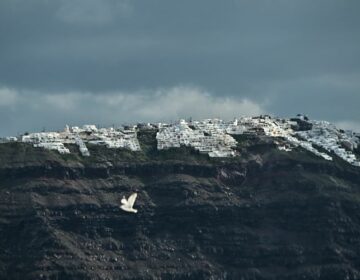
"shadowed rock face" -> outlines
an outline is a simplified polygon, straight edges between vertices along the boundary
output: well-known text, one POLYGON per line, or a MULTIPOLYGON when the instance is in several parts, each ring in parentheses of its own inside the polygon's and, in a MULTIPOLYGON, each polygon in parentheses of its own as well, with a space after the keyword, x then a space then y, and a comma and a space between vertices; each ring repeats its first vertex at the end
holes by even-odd
POLYGON ((90 159, 68 158, 48 152, 13 146, 4 150, 0 170, 0 279, 360 279, 360 170, 340 162, 329 163, 299 150, 287 154, 262 145, 260 150, 246 145, 239 159, 219 160, 202 159, 200 155, 189 155, 188 161, 183 152, 162 158, 149 152, 148 157, 119 160, 119 154, 90 159), (133 192, 139 193, 134 207, 140 211, 136 214, 124 212, 119 207, 122 196, 133 192), (25 155, 18 159, 19 150, 25 155))

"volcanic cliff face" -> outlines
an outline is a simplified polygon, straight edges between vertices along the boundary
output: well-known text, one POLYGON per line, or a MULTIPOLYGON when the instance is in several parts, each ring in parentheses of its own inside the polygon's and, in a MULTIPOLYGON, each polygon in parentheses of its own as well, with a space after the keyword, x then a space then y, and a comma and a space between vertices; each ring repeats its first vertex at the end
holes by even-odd
POLYGON ((0 145, 0 279, 360 279, 360 168, 353 167, 341 161, 328 162, 300 149, 289 153, 276 150, 269 139, 250 139, 239 143, 240 156, 232 159, 212 159, 185 148, 159 152, 154 148, 155 134, 150 131, 138 135, 144 152, 133 152, 90 147, 91 157, 83 158, 76 154, 62 156, 18 143, 0 145), (139 195, 134 207, 139 210, 137 214, 124 212, 119 207, 121 198, 135 192, 139 195))

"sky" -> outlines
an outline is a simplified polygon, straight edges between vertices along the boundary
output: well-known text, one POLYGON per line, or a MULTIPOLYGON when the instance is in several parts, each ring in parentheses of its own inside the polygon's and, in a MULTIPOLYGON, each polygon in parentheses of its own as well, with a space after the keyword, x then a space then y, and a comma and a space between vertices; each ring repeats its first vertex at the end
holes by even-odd
POLYGON ((290 117, 302 112, 311 118, 331 121, 343 128, 351 128, 360 132, 360 0, 120 0, 0 0, 0 136, 15 135, 26 132, 61 129, 65 124, 76 125, 93 123, 99 125, 118 125, 126 123, 172 121, 182 118, 201 118, 218 117, 226 119, 247 115, 269 114, 275 116, 290 117))

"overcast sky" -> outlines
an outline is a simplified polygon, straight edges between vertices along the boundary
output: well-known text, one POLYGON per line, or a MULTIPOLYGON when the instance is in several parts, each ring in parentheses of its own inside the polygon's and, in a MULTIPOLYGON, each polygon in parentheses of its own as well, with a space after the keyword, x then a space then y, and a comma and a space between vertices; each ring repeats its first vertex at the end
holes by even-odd
POLYGON ((107 125, 141 121, 167 121, 190 116, 194 118, 219 117, 230 119, 236 116, 268 113, 277 116, 291 116, 303 112, 313 119, 323 119, 334 122, 345 128, 351 127, 360 131, 360 0, 123 0, 0 0, 0 136, 13 135, 27 131, 58 129, 64 125, 91 123, 107 125))

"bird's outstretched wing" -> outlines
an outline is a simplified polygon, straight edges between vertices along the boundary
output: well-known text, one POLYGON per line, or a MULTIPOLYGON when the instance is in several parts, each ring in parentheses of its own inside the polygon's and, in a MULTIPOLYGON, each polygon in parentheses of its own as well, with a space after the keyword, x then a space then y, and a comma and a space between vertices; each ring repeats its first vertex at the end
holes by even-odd
POLYGON ((127 201, 130 208, 132 208, 135 202, 137 195, 137 193, 133 193, 128 199, 128 201, 127 201))

